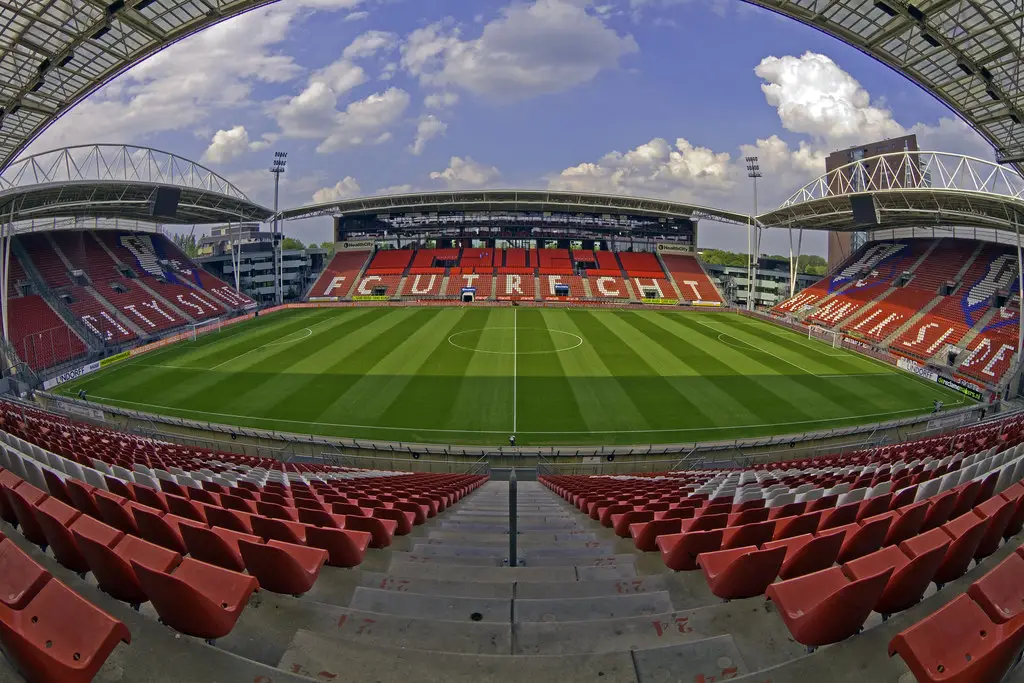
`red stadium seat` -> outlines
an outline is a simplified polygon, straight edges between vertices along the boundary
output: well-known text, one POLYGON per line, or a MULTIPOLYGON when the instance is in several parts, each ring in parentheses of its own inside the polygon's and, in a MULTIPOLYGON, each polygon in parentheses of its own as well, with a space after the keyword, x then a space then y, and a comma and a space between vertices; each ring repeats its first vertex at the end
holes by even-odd
POLYGON ((81 515, 79 511, 59 501, 51 496, 35 509, 35 516, 46 537, 50 549, 60 564, 77 573, 83 574, 89 571, 88 563, 81 554, 69 528, 81 515))
POLYGON ((251 575, 256 577, 261 587, 273 592, 286 594, 301 595, 311 589, 328 558, 326 550, 272 540, 266 544, 244 540, 239 540, 238 545, 247 569, 251 575))
POLYGON ((50 573, 33 560, 12 541, 5 538, 0 543, 0 604, 15 610, 22 610, 52 577, 50 573))
POLYGON ((785 548, 759 550, 753 546, 703 553, 698 556, 698 563, 708 582, 709 587, 714 595, 727 600, 751 597, 763 594, 766 588, 773 582, 781 567, 786 554, 785 548))
POLYGON ((681 533, 662 535, 657 537, 656 544, 661 552, 664 563, 671 569, 678 571, 691 571, 697 569, 696 559, 701 553, 719 550, 722 542, 723 532, 721 528, 713 530, 703 531, 685 531, 681 533))
POLYGON ((136 537, 123 535, 113 547, 105 545, 93 537, 73 530, 76 542, 83 555, 87 560, 101 590, 115 598, 136 606, 148 601, 148 596, 139 581, 132 563, 142 563, 161 571, 167 571, 181 563, 181 555, 136 537))
POLYGON ((233 628, 250 596, 258 587, 258 581, 253 577, 192 559, 185 559, 173 574, 145 566, 133 560, 131 566, 162 621, 181 633, 211 640, 227 635, 233 628))
POLYGON ((993 623, 982 608, 966 594, 957 597, 940 609, 895 636, 889 644, 889 655, 899 654, 918 681, 936 683, 998 683, 1005 675, 1024 643, 1024 616, 1003 624, 993 623))
POLYGON ((372 538, 372 533, 348 529, 341 529, 325 527, 307 527, 306 534, 306 541, 309 546, 325 550, 328 554, 327 564, 331 566, 350 568, 361 564, 372 538))
POLYGON ((129 501, 113 494, 97 490, 93 495, 102 520, 109 525, 127 534, 134 535, 140 535, 140 531, 131 508, 129 501))
POLYGON ((844 564, 843 571, 852 581, 871 576, 890 568, 893 572, 874 610, 884 615, 888 615, 907 609, 920 601, 943 559, 947 545, 939 545, 912 559, 896 546, 889 546, 844 564))
POLYGON ((762 549, 770 549, 782 547, 786 548, 787 554, 778 575, 783 579, 790 579, 826 569, 834 564, 842 546, 844 534, 834 533, 816 538, 810 534, 772 541, 763 544, 762 549))
POLYGON ((1011 553, 1004 560, 969 587, 967 593, 985 612, 992 621, 1000 624, 1005 623, 1024 614, 1024 553, 1011 553))
POLYGON ((188 525, 183 525, 180 530, 191 557, 204 562, 235 571, 245 571, 245 565, 239 549, 239 542, 243 540, 250 541, 260 541, 258 536, 253 535, 222 528, 207 528, 188 525))
POLYGON ((119 642, 131 643, 131 636, 124 624, 91 604, 58 581, 53 580, 41 587, 24 609, 15 612, 0 606, 0 641, 29 681, 72 683, 87 683, 92 680, 109 655, 119 642))
POLYGON ((974 554, 975 560, 980 560, 993 554, 998 548, 1014 511, 1014 503, 995 496, 995 498, 991 498, 973 508, 973 513, 986 521, 985 530, 974 554))
POLYGON ((851 582, 839 567, 832 567, 815 573, 776 583, 767 588, 766 595, 777 605, 780 614, 797 642, 812 647, 838 642, 857 633, 877 603, 893 571, 890 568, 851 582))
POLYGON ((7 498, 19 521, 22 535, 30 542, 45 548, 47 540, 42 528, 36 519, 35 512, 36 506, 49 496, 30 484, 26 483, 15 489, 7 489, 6 494, 7 498))

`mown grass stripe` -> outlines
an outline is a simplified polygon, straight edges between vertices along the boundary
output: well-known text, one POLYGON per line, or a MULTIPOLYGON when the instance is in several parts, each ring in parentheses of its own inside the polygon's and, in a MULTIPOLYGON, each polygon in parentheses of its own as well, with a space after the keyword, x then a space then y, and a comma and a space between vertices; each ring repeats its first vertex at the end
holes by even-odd
MULTIPOLYGON (((734 370, 712 354, 706 352, 687 335, 674 333, 654 323, 650 317, 636 312, 620 312, 620 316, 627 318, 637 331, 690 367, 695 376, 689 381, 688 395, 699 400, 706 410, 697 410, 698 414, 707 415, 710 425, 723 425, 742 423, 755 424, 775 420, 780 411, 777 403, 773 408, 773 401, 765 401, 759 390, 761 385, 734 370)), ((773 398, 797 413, 802 413, 797 406, 791 405, 785 396, 773 394, 773 398)))
POLYGON ((563 371, 559 355, 575 353, 578 349, 561 352, 555 350, 572 344, 573 340, 565 334, 550 331, 560 329, 548 310, 522 308, 518 314, 519 349, 527 352, 518 356, 518 428, 523 431, 586 430, 587 425, 570 382, 563 371))

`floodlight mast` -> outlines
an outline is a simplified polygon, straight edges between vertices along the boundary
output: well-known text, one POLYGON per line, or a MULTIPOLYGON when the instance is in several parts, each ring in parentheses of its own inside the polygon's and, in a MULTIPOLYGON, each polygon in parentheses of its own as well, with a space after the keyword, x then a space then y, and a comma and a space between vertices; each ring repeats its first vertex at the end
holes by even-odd
POLYGON ((280 233, 279 204, 279 187, 280 175, 285 172, 288 152, 275 152, 270 171, 275 176, 274 187, 274 220, 272 232, 274 245, 275 303, 280 306, 283 302, 282 261, 282 247, 283 237, 280 233))
POLYGON ((748 175, 753 181, 753 204, 754 208, 752 222, 748 228, 748 293, 747 310, 753 310, 755 306, 754 301, 756 290, 757 267, 759 255, 759 246, 761 234, 760 228, 753 223, 758 213, 757 179, 762 177, 757 156, 747 156, 745 158, 748 175))

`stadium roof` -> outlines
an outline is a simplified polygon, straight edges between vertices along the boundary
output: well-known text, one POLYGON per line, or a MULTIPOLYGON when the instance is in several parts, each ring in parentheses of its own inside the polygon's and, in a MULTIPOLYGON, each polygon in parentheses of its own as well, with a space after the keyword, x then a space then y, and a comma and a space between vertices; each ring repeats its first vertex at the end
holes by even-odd
POLYGON ((557 191, 496 189, 495 190, 432 192, 364 197, 316 204, 282 211, 281 216, 286 220, 322 216, 343 216, 464 211, 510 211, 533 212, 543 211, 598 214, 617 214, 660 218, 707 219, 730 223, 748 224, 752 219, 746 214, 664 200, 613 195, 557 191))
MULTIPOLYGON (((1000 162, 1024 161, 1024 81, 1020 78, 1024 33, 1022 3, 1003 0, 803 0, 745 0, 835 36, 903 74, 948 105, 994 145, 1000 162)), ((0 6, 0 169, 10 163, 30 141, 75 104, 120 73, 167 46, 206 27, 275 0, 62 0, 25 0, 0 6)))
POLYGON ((19 0, 15 2, 0 2, 0 169, 4 168, 42 131, 73 106, 98 88, 137 63, 179 40, 225 19, 265 4, 272 0, 113 0, 19 0))
POLYGON ((273 215, 271 211, 251 201, 235 186, 209 169, 183 158, 153 149, 119 145, 92 145, 49 151, 20 160, 0 172, 0 220, 28 221, 33 219, 77 217, 132 219, 167 224, 198 224, 263 220, 273 215), (152 207, 157 193, 162 187, 181 191, 175 217, 152 217, 152 207))
POLYGON ((840 231, 863 230, 874 226, 858 221, 854 215, 852 199, 860 195, 873 203, 879 227, 890 228, 932 226, 974 227, 1013 230, 1024 214, 1024 178, 1013 169, 987 161, 961 155, 936 152, 899 152, 856 161, 818 177, 800 189, 778 208, 758 216, 757 221, 765 227, 786 227, 840 231))
POLYGON ((1021 78, 1022 56, 1024 49, 1024 6, 1019 1, 997 0, 857 0, 746 0, 751 3, 792 18, 838 38, 903 74, 948 105, 996 147, 996 160, 1003 163, 1024 161, 1024 82, 1021 78))

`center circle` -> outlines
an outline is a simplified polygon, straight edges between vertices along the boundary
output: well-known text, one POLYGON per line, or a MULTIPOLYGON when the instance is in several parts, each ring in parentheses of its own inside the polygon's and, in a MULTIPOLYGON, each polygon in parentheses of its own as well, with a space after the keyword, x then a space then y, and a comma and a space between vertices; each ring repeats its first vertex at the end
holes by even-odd
POLYGON ((457 348, 472 352, 503 355, 531 355, 557 353, 575 349, 583 345, 584 339, 576 334, 556 329, 529 327, 487 327, 462 330, 449 336, 448 343, 457 348), (490 332, 499 330, 506 331, 491 346, 497 345, 501 348, 486 348, 479 345, 481 340, 477 340, 478 346, 468 346, 466 335, 490 332), (536 341, 541 334, 547 335, 554 347, 549 349, 537 349, 536 341))

